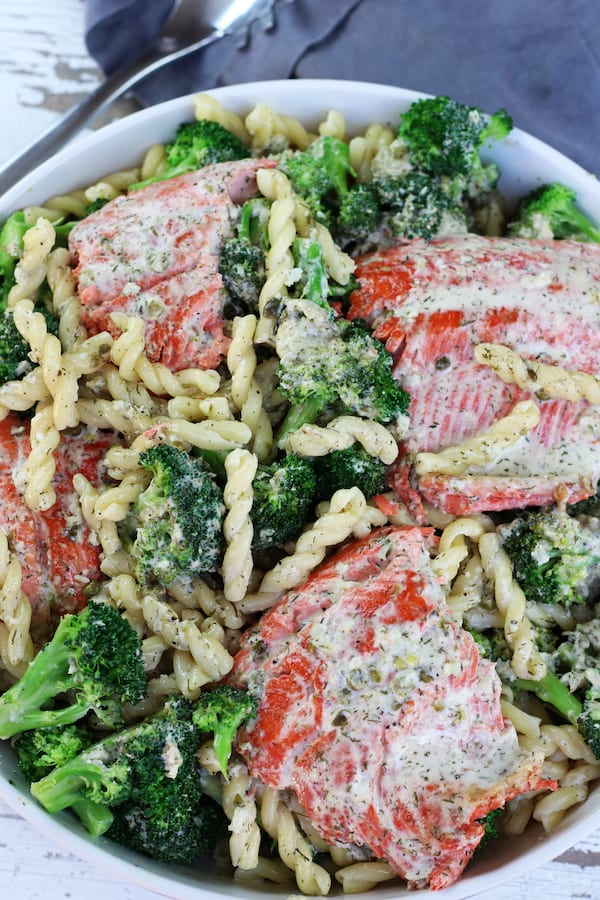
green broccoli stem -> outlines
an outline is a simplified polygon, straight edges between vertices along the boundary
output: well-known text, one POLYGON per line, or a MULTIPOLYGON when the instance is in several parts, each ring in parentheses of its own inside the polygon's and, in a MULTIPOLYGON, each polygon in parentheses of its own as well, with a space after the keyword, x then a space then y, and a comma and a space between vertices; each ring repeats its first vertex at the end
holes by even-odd
POLYGON ((253 213, 253 205, 251 201, 247 201, 242 207, 238 221, 237 230, 237 236, 242 240, 253 243, 253 229, 252 225, 254 216, 253 213))
POLYGON ((570 693, 566 685, 552 672, 548 671, 542 679, 535 681, 518 678, 511 682, 511 686, 518 689, 533 692, 540 700, 553 706, 560 715, 574 725, 582 712, 582 704, 574 695, 570 693))
POLYGON ((292 247, 295 264, 301 272, 301 285, 300 298, 308 300, 330 311, 331 308, 327 299, 329 291, 328 278, 322 247, 319 243, 308 238, 295 238, 292 247))
POLYGON ((203 458, 215 475, 220 483, 225 484, 227 480, 227 475, 225 463, 228 455, 230 451, 224 450, 200 450, 199 455, 203 458))
POLYGON ((82 797, 82 792, 92 775, 97 781, 99 772, 92 773, 89 766, 82 767, 81 761, 78 757, 76 760, 61 766, 59 771, 54 770, 40 780, 31 784, 31 793, 42 805, 51 814, 72 806, 85 798, 82 797))
POLYGON ((7 739, 23 731, 56 725, 72 724, 83 716, 89 709, 89 703, 76 701, 61 709, 44 709, 45 705, 57 695, 68 691, 73 683, 69 673, 72 651, 61 638, 64 632, 68 630, 69 626, 66 618, 60 622, 51 645, 46 645, 37 655, 27 669, 25 675, 4 694, 0 702, 0 739, 7 739))
MULTIPOLYGON (((84 796, 84 792, 90 788, 101 787, 106 778, 105 767, 99 762, 89 762, 78 756, 31 785, 31 793, 49 813, 54 813, 82 802, 94 802, 84 796)), ((92 810, 87 810, 85 814, 90 815, 92 810)))
POLYGON ((573 230, 585 235, 593 242, 600 242, 600 230, 594 227, 588 218, 575 206, 571 204, 567 216, 569 224, 572 226, 573 230))
POLYGON ((323 403, 318 397, 308 397, 305 401, 291 406, 277 432, 276 439, 276 445, 281 449, 285 449, 285 444, 288 436, 292 433, 296 431, 305 424, 313 424, 317 419, 323 409, 323 403))
POLYGON ((85 799, 75 801, 72 805, 72 808, 88 832, 92 835, 97 837, 107 832, 114 820, 114 815, 107 806, 85 799))

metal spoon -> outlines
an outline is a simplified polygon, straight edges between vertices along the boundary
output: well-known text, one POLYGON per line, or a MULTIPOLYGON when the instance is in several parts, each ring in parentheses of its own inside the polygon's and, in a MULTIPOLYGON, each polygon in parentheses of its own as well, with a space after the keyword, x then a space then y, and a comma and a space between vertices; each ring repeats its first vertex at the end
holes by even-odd
POLYGON ((242 44, 250 24, 261 19, 267 28, 272 25, 275 5, 281 0, 212 0, 180 0, 155 45, 140 59, 133 64, 129 63, 107 77, 85 98, 73 107, 23 151, 12 157, 0 170, 0 195, 39 164, 49 158, 103 110, 137 86, 147 77, 190 54, 197 52, 228 34, 238 35, 242 44))

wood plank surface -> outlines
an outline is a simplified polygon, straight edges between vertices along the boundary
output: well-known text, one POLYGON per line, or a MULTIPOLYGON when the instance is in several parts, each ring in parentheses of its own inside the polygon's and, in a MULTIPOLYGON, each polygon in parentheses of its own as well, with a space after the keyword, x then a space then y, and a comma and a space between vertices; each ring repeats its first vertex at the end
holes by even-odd
MULTIPOLYGON (((21 0, 17 3, 0 0, 0 82, 1 88, 0 163, 9 158, 51 124, 59 113, 80 98, 97 83, 101 73, 86 52, 83 37, 83 3, 79 0, 21 0)), ((105 900, 149 900, 156 895, 114 878, 55 845, 5 804, 0 797, 0 889, 4 897, 9 889, 12 900, 105 900)), ((555 861, 536 870, 525 877, 478 896, 485 900, 600 900, 600 829, 555 861)), ((136 106, 135 101, 125 100, 104 117, 104 121, 125 114, 136 106)))

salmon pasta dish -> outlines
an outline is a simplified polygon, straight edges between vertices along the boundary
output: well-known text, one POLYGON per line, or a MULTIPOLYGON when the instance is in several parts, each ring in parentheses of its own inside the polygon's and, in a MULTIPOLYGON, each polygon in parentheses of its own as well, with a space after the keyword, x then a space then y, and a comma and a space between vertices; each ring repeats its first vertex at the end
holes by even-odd
POLYGON ((549 831, 586 799, 600 774, 600 229, 582 209, 576 191, 562 181, 541 182, 518 198, 505 196, 493 149, 508 140, 514 125, 505 109, 490 114, 442 96, 416 98, 394 118, 352 133, 341 113, 331 108, 313 127, 260 101, 241 115, 208 94, 198 94, 169 140, 146 148, 135 166, 11 212, 0 232, 0 733, 37 803, 49 813, 73 817, 95 838, 167 864, 212 868, 250 890, 358 893, 396 879, 399 889, 443 889, 458 879, 472 859, 532 828, 549 831))

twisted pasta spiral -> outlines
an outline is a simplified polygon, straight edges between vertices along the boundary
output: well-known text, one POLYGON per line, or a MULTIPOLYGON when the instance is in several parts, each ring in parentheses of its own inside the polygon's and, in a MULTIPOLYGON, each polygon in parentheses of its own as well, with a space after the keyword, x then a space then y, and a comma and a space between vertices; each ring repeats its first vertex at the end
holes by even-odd
POLYGON ((227 545, 222 565, 225 598, 233 603, 238 602, 244 597, 251 577, 253 564, 251 547, 253 535, 253 528, 250 512, 253 501, 252 483, 257 469, 257 457, 245 449, 237 449, 228 454, 225 464, 227 475, 227 480, 224 491, 224 501, 227 511, 223 526, 223 531, 227 545))
POLYGON ((347 538, 366 514, 366 499, 357 487, 346 490, 339 490, 333 496, 327 510, 298 539, 293 554, 282 559, 264 576, 259 588, 259 594, 277 594, 301 583, 324 558, 328 547, 338 544, 347 538))
POLYGON ((30 601, 22 589, 22 571, 18 558, 11 554, 6 533, 0 529, 0 661, 4 669, 15 677, 20 677, 33 657, 34 649, 29 630, 32 612, 30 601))
POLYGON ((584 399, 593 404, 600 404, 600 378, 582 371, 569 371, 557 365, 552 365, 533 360, 527 360, 510 348, 499 344, 483 343, 476 346, 474 353, 478 362, 488 366, 506 383, 514 383, 523 389, 531 391, 541 398, 556 398, 575 402, 584 399))
POLYGON ((436 453, 422 452, 416 454, 414 468, 416 473, 420 475, 432 474, 457 475, 468 471, 471 467, 485 464, 491 462, 516 443, 540 422, 540 411, 533 401, 521 401, 505 416, 499 419, 486 433, 472 437, 460 445, 448 447, 436 453))
POLYGON ((323 456, 334 450, 345 449, 357 441, 372 456, 376 457, 386 464, 391 464, 398 456, 398 446, 396 440, 389 430, 377 422, 353 416, 341 416, 334 419, 324 427, 311 424, 304 425, 289 435, 286 440, 286 447, 301 456, 323 456))

